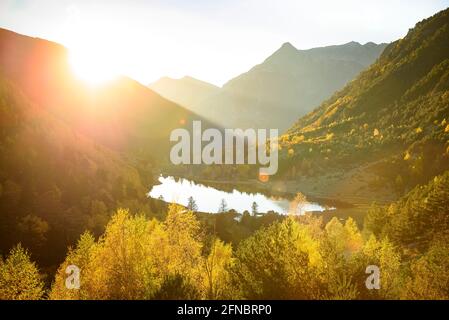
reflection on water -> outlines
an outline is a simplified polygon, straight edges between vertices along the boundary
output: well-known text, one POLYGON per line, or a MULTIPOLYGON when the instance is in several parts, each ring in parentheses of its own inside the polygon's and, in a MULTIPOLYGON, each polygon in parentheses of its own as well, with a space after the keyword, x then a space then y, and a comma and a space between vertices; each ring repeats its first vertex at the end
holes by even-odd
MULTIPOLYGON (((172 177, 159 177, 160 184, 153 187, 149 193, 149 197, 156 198, 163 197, 164 201, 169 202, 174 202, 186 206, 188 202, 188 198, 192 196, 197 204, 199 211, 213 213, 217 212, 221 201, 225 200, 229 209, 233 209, 240 213, 246 210, 250 212, 253 202, 256 202, 258 206, 258 212, 264 213, 271 210, 283 214, 287 214, 290 206, 290 201, 283 198, 268 197, 259 193, 247 193, 238 191, 234 189, 231 193, 195 183, 185 179, 181 179, 177 181, 172 177)), ((314 211, 322 211, 327 209, 315 203, 307 203, 303 210, 307 212, 314 211)))

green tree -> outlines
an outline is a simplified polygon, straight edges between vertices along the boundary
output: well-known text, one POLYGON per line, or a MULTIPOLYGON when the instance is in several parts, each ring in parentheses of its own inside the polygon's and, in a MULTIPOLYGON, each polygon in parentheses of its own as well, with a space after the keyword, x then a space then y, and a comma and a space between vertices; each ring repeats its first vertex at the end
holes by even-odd
POLYGON ((201 297, 196 287, 192 286, 190 282, 182 275, 178 274, 172 275, 166 275, 159 289, 155 293, 152 297, 157 300, 175 300, 198 299, 201 297))
POLYGON ((47 239, 47 234, 50 228, 48 223, 43 219, 35 215, 29 214, 19 219, 17 227, 22 239, 25 239, 24 244, 32 250, 35 248, 39 248, 44 245, 47 239))
POLYGON ((188 203, 187 208, 191 211, 195 212, 198 211, 198 207, 196 203, 196 202, 192 196, 191 195, 188 199, 188 203))
POLYGON ((218 213, 223 213, 227 211, 228 211, 228 207, 225 199, 222 199, 219 206, 218 213))
POLYGON ((427 252, 418 259, 412 262, 409 274, 403 290, 401 294, 401 298, 408 299, 415 299, 434 300, 438 299, 449 300, 449 247, 447 239, 442 238, 434 241, 427 252))
POLYGON ((89 216, 87 224, 88 228, 94 232, 94 234, 100 234, 104 231, 104 227, 107 225, 109 218, 107 207, 103 201, 97 200, 92 200, 91 202, 89 216))
POLYGON ((253 202, 251 208, 251 212, 253 216, 256 216, 258 213, 258 204, 255 202, 253 202))

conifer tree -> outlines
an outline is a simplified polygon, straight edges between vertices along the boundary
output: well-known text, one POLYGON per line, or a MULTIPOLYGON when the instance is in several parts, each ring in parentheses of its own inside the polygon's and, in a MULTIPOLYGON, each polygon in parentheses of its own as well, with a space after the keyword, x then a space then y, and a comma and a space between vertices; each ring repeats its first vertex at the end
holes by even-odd
POLYGON ((187 208, 191 211, 195 212, 198 211, 198 207, 196 203, 196 202, 192 196, 191 195, 188 199, 188 203, 187 208))
POLYGON ((256 216, 258 213, 258 204, 255 202, 253 202, 251 208, 251 212, 253 216, 256 216))
POLYGON ((220 203, 219 210, 218 208, 218 213, 223 213, 227 211, 228 211, 228 209, 227 204, 225 199, 222 199, 220 203))

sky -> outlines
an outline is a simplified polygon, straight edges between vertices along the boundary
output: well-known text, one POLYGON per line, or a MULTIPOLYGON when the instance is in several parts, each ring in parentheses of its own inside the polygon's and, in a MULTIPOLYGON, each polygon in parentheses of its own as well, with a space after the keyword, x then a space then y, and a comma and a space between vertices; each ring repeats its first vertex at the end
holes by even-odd
POLYGON ((148 84, 163 76, 178 78, 187 75, 215 84, 220 85, 260 63, 284 43, 289 42, 299 49, 346 43, 352 41, 363 42, 391 42, 402 37, 419 21, 449 6, 449 0, 379 0, 375 1, 347 0, 315 0, 311 1, 293 0, 141 0, 15 0, 0 0, 0 27, 24 34, 54 41, 66 46, 69 50, 73 64, 81 70, 100 73, 122 74, 135 79, 144 84, 148 84))

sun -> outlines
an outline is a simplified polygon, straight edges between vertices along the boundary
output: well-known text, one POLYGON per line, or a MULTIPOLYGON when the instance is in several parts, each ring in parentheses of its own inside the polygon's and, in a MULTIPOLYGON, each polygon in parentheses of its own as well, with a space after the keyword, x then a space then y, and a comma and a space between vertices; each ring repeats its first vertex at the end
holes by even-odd
POLYGON ((112 81, 120 75, 114 68, 114 63, 111 58, 111 57, 106 54, 102 54, 93 52, 89 52, 78 50, 70 50, 69 55, 69 62, 72 70, 76 76, 78 78, 91 86, 100 86, 112 81))

